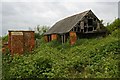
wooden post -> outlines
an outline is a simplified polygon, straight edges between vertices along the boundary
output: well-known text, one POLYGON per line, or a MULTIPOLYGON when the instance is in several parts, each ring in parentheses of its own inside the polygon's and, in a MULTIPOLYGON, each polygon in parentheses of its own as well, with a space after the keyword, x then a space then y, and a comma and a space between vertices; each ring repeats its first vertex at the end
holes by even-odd
POLYGON ((88 31, 88 26, 86 29, 87 33, 88 31))
POLYGON ((100 23, 97 23, 97 28, 100 29, 100 23))
POLYGON ((94 28, 93 26, 93 30, 94 32, 94 28))
POLYGON ((65 42, 65 33, 64 35, 64 44, 65 42))
POLYGON ((61 35, 62 43, 63 45, 63 35, 61 35))
POLYGON ((82 20, 81 25, 81 29, 84 29, 84 22, 82 20))

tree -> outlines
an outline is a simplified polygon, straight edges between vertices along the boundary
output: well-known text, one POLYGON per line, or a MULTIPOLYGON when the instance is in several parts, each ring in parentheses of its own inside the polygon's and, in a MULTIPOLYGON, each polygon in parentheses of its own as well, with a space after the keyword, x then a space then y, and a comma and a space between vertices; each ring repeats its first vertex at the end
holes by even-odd
POLYGON ((35 28, 35 38, 38 39, 42 38, 44 33, 50 28, 47 26, 43 26, 37 25, 35 28))
POLYGON ((107 28, 110 33, 111 33, 117 29, 120 29, 120 19, 118 18, 119 19, 115 19, 112 23, 107 25, 107 28))
POLYGON ((8 40, 8 35, 6 35, 2 37, 2 42, 7 42, 8 40))

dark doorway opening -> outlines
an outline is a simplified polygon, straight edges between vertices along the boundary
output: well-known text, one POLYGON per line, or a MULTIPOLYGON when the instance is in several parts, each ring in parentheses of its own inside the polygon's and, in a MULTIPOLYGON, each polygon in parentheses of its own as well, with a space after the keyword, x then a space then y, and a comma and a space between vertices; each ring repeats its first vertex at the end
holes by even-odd
POLYGON ((98 27, 94 27, 94 30, 98 29, 96 28, 98 27))
POLYGON ((52 41, 51 40, 51 35, 48 35, 48 42, 52 41))
POLYGON ((85 27, 84 30, 84 32, 87 32, 87 27, 85 27))

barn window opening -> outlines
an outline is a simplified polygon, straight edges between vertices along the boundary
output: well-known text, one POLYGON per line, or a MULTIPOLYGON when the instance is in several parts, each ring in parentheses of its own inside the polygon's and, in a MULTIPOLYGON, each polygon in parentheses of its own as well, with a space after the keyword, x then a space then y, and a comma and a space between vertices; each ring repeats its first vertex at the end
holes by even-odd
POLYGON ((73 31, 73 27, 72 30, 70 31, 73 31))
POLYGON ((88 24, 84 23, 84 27, 85 26, 88 24))
POLYGON ((78 27, 77 32, 80 32, 80 27, 78 27))
POLYGON ((88 19, 88 26, 92 26, 93 24, 93 19, 88 19))
POLYGON ((87 18, 87 16, 84 17, 87 18))
POLYGON ((89 27, 88 30, 89 31, 93 31, 93 27, 89 27))
POLYGON ((77 24, 80 25, 80 22, 77 24))
POLYGON ((76 27, 74 27, 74 31, 76 31, 76 27))
POLYGON ((94 21, 96 21, 96 18, 94 18, 94 21))
POLYGON ((84 30, 84 32, 87 32, 87 27, 85 27, 84 30))

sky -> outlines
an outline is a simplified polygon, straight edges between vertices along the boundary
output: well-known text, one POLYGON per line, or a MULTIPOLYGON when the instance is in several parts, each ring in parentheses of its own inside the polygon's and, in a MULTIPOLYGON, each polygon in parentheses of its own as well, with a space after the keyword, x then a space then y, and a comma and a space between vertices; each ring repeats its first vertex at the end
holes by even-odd
POLYGON ((118 16, 120 19, 120 2, 119 0, 118 7, 118 16))
POLYGON ((118 0, 115 0, 114 2, 111 0, 109 0, 109 2, 106 0, 99 2, 97 1, 99 0, 92 0, 88 2, 87 0, 84 0, 84 2, 79 0, 69 0, 69 2, 66 0, 59 0, 61 1, 53 0, 39 0, 41 1, 35 0, 28 0, 30 1, 24 0, 18 0, 20 1, 14 0, 5 0, 0 3, 0 15, 1 19, 0 20, 0 25, 3 27, 0 27, 0 32, 0 36, 2 35, 6 35, 9 29, 10 30, 28 30, 29 28, 33 29, 38 25, 44 26, 45 25, 51 27, 58 21, 72 15, 88 10, 92 10, 97 17, 101 20, 105 20, 104 21, 105 24, 109 22, 109 23, 113 21, 114 19, 118 17, 118 0))

